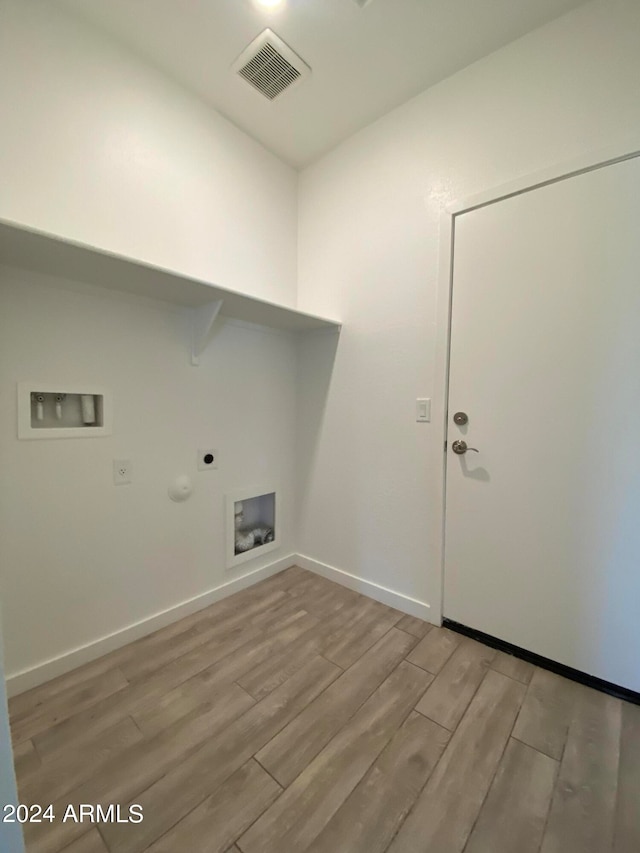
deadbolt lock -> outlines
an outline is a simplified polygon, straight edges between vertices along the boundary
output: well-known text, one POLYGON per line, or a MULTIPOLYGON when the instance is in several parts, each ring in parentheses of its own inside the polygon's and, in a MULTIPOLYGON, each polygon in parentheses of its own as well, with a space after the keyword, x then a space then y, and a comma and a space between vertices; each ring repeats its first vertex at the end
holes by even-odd
POLYGON ((453 417, 454 423, 458 425, 466 425, 468 422, 468 415, 464 412, 456 412, 453 417))

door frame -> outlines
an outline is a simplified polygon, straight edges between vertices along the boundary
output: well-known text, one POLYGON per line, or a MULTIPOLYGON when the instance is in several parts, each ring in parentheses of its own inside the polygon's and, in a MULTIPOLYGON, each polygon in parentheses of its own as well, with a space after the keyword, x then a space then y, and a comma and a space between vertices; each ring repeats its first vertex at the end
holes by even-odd
POLYGON ((432 504, 436 509, 431 527, 436 542, 438 571, 434 573, 434 584, 430 603, 434 622, 441 626, 444 615, 444 592, 446 513, 446 480, 448 456, 446 448, 448 425, 449 371, 452 314, 453 272, 456 217, 464 213, 561 181, 611 165, 640 157, 640 139, 636 136, 631 139, 586 152, 571 159, 472 195, 466 198, 445 204, 441 208, 437 282, 435 382, 434 386, 435 415, 433 423, 435 448, 441 447, 442 461, 436 467, 433 481, 432 504))

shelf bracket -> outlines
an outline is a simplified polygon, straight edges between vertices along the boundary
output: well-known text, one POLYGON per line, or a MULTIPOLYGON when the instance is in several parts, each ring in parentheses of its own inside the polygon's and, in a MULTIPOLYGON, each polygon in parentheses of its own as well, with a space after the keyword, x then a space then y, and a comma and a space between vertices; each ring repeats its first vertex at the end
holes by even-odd
POLYGON ((194 310, 193 336, 192 343, 191 364, 197 367, 200 363, 199 358, 211 341, 216 320, 223 304, 223 300, 221 299, 204 304, 194 310))

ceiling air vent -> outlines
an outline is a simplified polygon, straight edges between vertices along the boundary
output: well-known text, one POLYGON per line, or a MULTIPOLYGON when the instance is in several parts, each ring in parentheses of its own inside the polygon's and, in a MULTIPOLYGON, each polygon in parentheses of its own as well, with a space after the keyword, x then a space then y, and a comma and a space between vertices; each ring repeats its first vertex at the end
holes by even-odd
POLYGON ((269 29, 265 29, 240 55, 232 67, 243 79, 267 98, 272 101, 284 91, 310 74, 311 70, 301 58, 296 54, 274 33, 269 29))

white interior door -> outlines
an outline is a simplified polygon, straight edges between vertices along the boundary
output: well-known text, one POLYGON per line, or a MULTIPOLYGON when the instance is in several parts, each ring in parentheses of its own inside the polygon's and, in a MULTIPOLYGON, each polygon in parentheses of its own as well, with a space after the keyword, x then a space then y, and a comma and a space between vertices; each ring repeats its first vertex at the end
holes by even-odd
POLYGON ((615 684, 640 692, 640 160, 635 158, 554 183, 458 216, 455 223, 447 465, 444 615, 453 620, 615 684), (479 450, 458 456, 451 451, 456 438, 479 450), (453 415, 461 410, 469 415, 466 427, 454 424, 453 415))

